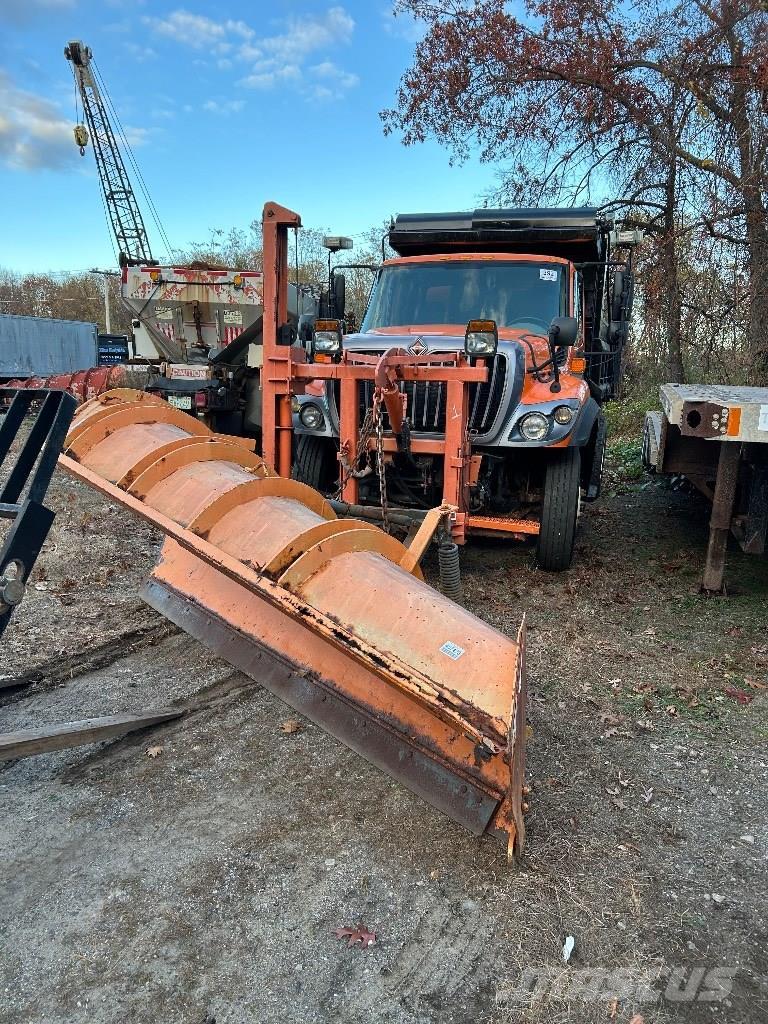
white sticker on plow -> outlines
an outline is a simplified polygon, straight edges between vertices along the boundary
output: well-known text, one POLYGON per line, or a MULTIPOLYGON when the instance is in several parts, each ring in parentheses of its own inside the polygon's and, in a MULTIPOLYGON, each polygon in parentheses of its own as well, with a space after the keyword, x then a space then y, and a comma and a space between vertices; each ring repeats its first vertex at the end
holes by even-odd
POLYGON ((445 654, 454 661, 459 659, 465 652, 465 649, 454 643, 447 640, 440 648, 440 651, 445 654))
POLYGON ((768 405, 761 405, 759 410, 758 431, 768 431, 768 405))
POLYGON ((540 269, 540 279, 547 281, 557 281, 557 270, 553 269, 540 269))

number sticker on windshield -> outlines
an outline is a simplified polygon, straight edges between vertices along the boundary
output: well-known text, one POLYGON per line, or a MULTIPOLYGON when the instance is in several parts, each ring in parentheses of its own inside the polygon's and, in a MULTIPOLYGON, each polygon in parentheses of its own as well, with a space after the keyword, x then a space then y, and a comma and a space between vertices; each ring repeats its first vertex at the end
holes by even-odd
POLYGON ((557 271, 553 269, 540 269, 540 279, 547 281, 557 281, 557 271))

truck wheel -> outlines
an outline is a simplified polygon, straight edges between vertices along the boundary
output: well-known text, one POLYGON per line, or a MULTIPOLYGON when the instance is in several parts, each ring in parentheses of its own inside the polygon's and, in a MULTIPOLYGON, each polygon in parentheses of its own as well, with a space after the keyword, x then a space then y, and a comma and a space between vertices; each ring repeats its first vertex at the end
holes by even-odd
POLYGON ((580 494, 580 472, 581 454, 579 448, 569 448, 562 451, 552 451, 546 470, 540 532, 538 542, 537 556, 540 567, 548 571, 563 571, 570 567, 572 559, 580 494))
POLYGON ((329 493, 335 489, 339 464, 336 458, 336 446, 331 440, 310 435, 298 435, 297 439, 295 459, 292 472, 293 478, 325 494, 329 493))
POLYGON ((589 478, 586 483, 585 501, 592 502, 600 496, 606 449, 607 427, 605 416, 602 411, 598 414, 596 434, 591 464, 589 468, 589 478))

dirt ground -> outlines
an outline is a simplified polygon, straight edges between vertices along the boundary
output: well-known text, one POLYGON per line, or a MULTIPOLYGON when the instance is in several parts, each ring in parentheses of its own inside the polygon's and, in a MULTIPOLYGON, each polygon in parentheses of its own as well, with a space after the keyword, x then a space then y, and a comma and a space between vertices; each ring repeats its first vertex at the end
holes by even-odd
POLYGON ((526 857, 510 869, 498 841, 476 839, 310 723, 287 735, 280 725, 296 713, 143 606, 137 590, 157 555, 159 536, 64 475, 57 475, 50 500, 60 512, 28 595, 0 646, 1 731, 170 703, 197 693, 199 709, 178 721, 112 742, 1 765, 0 1021, 15 1024, 71 1024, 78 1021, 184 1024, 263 1024, 325 1021, 470 1024, 711 1021, 756 1022, 768 1019, 768 927, 765 896, 768 847, 768 658, 766 561, 729 553, 729 596, 705 600, 697 592, 706 536, 706 506, 692 494, 646 478, 627 484, 615 470, 606 496, 584 512, 574 570, 558 577, 535 570, 530 548, 477 542, 462 554, 467 606, 511 635, 525 612, 530 630, 529 768, 532 790, 526 857), (374 946, 348 948, 332 930, 361 923, 377 934, 374 946), (575 944, 567 965, 562 950, 569 935, 575 944))

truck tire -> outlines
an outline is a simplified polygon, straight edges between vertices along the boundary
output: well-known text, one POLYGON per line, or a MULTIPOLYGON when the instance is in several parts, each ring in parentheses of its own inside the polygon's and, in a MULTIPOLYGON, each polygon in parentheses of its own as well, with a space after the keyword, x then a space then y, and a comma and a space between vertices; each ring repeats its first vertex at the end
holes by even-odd
POLYGON ((577 448, 568 448, 561 451, 552 451, 546 468, 540 532, 538 541, 537 558, 539 566, 548 571, 563 571, 569 568, 572 561, 580 494, 581 451, 577 448))
POLYGON ((338 472, 338 464, 335 444, 331 440, 304 434, 297 437, 295 459, 292 472, 292 478, 326 494, 334 490, 338 472))

